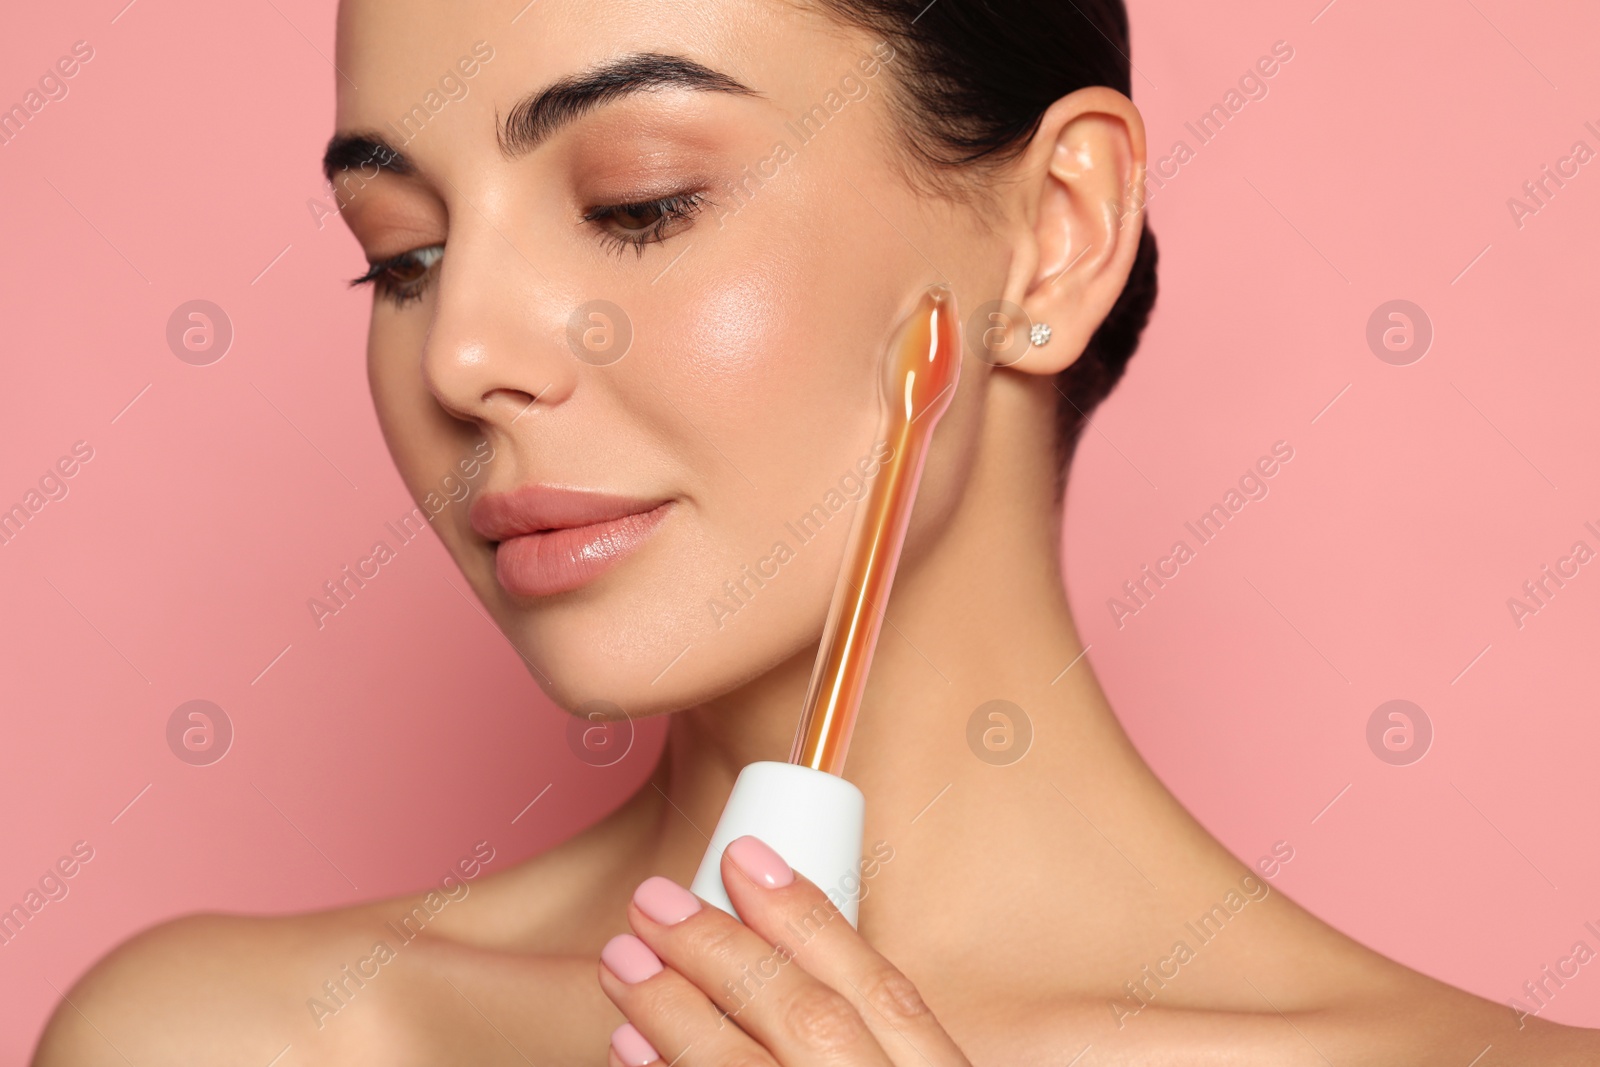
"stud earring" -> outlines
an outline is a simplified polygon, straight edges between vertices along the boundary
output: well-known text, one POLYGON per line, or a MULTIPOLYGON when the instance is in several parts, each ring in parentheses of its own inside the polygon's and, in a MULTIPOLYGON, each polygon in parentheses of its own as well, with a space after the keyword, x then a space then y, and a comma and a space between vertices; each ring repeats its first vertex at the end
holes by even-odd
POLYGON ((1034 347, 1041 347, 1048 343, 1052 335, 1052 329, 1047 323, 1033 323, 1030 330, 1030 341, 1034 347))

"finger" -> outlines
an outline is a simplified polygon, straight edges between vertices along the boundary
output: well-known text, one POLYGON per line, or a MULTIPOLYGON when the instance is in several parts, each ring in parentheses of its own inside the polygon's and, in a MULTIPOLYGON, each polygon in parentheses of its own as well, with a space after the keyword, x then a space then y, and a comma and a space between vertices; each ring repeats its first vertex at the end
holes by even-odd
POLYGON ((608 1067, 644 1067, 649 1064, 662 1062, 659 1055, 631 1023, 625 1023, 612 1033, 608 1055, 608 1067), (618 1048, 629 1050, 626 1058, 618 1052, 618 1048))
POLYGON ((610 1054, 618 1067, 645 1067, 658 1061, 678 1067, 719 1067, 724 1064, 776 1065, 748 1034, 725 1022, 716 1006, 686 978, 669 968, 637 937, 628 933, 612 938, 602 951, 599 977, 602 989, 630 1021, 612 1034, 610 1054))
POLYGON ((721 909, 704 906, 698 898, 667 878, 653 877, 638 886, 628 916, 635 931, 672 971, 678 972, 717 1005, 785 1067, 818 1067, 848 1063, 855 1067, 891 1067, 891 1062, 849 1000, 802 970, 787 965, 786 954, 721 909))
POLYGON ((968 1060, 926 1005, 912 981, 869 944, 816 885, 792 870, 778 854, 758 838, 747 836, 732 841, 724 852, 721 869, 725 890, 751 931, 785 948, 804 971, 846 998, 897 1067, 966 1067, 968 1060))

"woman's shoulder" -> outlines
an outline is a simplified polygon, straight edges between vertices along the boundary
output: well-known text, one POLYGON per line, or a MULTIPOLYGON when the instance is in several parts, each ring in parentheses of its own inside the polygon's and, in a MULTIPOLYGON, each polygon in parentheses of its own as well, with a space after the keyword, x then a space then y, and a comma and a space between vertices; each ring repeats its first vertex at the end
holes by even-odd
POLYGON ((1295 1003, 1277 988, 1260 989, 1245 973, 1232 976, 1256 1003, 1245 1008, 1236 1003, 1154 1003, 1119 1026, 1109 1015, 1106 995, 1084 992, 1017 996, 1002 1003, 982 1002, 935 1006, 935 1012, 974 1063, 1038 1067, 1068 1063, 1187 1067, 1325 1067, 1330 1064, 1391 1065, 1398 1067, 1486 1067, 1515 1064, 1531 1067, 1592 1067, 1600 1062, 1600 1032, 1532 1018, 1518 1019, 1510 1008, 1441 985, 1438 989, 1384 990, 1377 996, 1353 990, 1347 999, 1295 1003))
MULTIPOLYGON (((148 928, 114 947, 67 991, 50 1020, 35 1052, 34 1067, 117 1065, 138 1062, 231 1064, 275 1062, 287 1048, 321 1030, 305 1002, 328 993, 322 983, 345 977, 343 965, 370 951, 380 904, 301 915, 265 917, 204 913, 186 915, 148 928)), ((365 1041, 381 1040, 382 1033, 361 1035, 365 1041)))
MULTIPOLYGON (((567 1022, 592 1016, 596 1027, 611 1017, 594 977, 601 945, 621 927, 630 883, 612 870, 621 860, 606 821, 531 859, 509 864, 493 848, 474 847, 475 861, 412 893, 318 912, 273 916, 196 913, 157 924, 122 942, 100 959, 63 997, 38 1044, 33 1067, 121 1065, 132 1062, 276 1065, 320 1063, 397 1065, 417 1061, 419 1050, 446 1034, 457 1053, 463 1029, 484 1029, 477 1003, 508 991, 553 1008, 567 1022)), ((495 1058, 487 1049, 478 1062, 495 1058)))

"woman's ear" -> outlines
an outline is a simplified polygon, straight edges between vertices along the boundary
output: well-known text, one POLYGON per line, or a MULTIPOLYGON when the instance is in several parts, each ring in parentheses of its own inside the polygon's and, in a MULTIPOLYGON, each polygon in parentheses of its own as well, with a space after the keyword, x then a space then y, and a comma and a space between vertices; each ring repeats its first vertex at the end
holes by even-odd
POLYGON ((1051 332, 1045 345, 1031 345, 1024 336, 1007 343, 1004 365, 1029 373, 1054 375, 1073 363, 1081 354, 1123 290, 1135 260, 1143 228, 1146 135, 1139 111, 1125 95, 1107 87, 1089 87, 1065 96, 1049 107, 1027 151, 1017 161, 1025 226, 1006 284, 1005 304, 1022 308, 1028 322, 1000 324, 1027 331, 1029 324, 1046 324, 1051 332))

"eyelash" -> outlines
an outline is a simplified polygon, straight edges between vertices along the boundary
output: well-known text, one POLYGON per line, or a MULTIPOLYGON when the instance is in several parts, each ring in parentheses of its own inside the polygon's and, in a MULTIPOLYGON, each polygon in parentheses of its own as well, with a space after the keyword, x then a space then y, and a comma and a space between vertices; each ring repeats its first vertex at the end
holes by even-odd
POLYGON ((408 251, 387 259, 373 263, 365 274, 350 281, 351 287, 372 284, 380 295, 398 307, 422 298, 436 273, 433 269, 443 255, 444 245, 435 245, 408 251), (415 270, 420 268, 422 274, 408 278, 399 276, 398 272, 403 269, 415 270))
POLYGON ((583 221, 602 225, 621 216, 655 213, 656 219, 645 226, 630 233, 618 233, 601 228, 599 237, 608 248, 620 255, 631 247, 641 258, 646 245, 661 242, 681 231, 666 232, 673 224, 689 222, 703 210, 707 203, 704 193, 695 192, 677 194, 648 201, 604 206, 590 210, 583 215, 583 221))
MULTIPOLYGON (((645 245, 662 242, 675 234, 666 232, 675 224, 691 221, 708 203, 703 193, 681 193, 648 201, 601 206, 584 213, 583 222, 598 224, 601 242, 620 255, 632 247, 641 258, 645 245), (656 215, 655 220, 630 233, 618 233, 603 229, 604 222, 624 216, 650 215, 656 215)), ((411 250, 371 264, 367 272, 349 282, 350 286, 373 285, 380 295, 400 307, 422 298, 437 273, 433 269, 445 251, 442 244, 411 250), (402 276, 409 270, 411 277, 402 276)))

